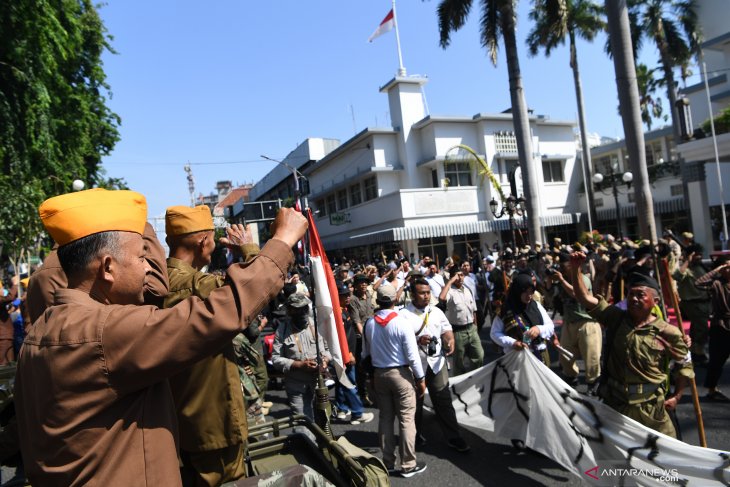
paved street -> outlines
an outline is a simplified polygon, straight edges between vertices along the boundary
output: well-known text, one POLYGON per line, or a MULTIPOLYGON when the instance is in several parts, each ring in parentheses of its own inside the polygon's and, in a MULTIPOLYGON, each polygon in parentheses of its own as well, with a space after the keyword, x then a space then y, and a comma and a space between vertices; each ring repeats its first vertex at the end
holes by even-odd
MULTIPOLYGON (((507 486, 511 485, 528 486, 548 486, 581 485, 581 481, 551 460, 536 453, 515 454, 508 439, 500 438, 493 434, 467 429, 465 438, 473 450, 466 454, 458 453, 447 446, 432 415, 425 413, 427 444, 418 450, 419 461, 425 461, 428 465, 427 471, 411 479, 391 478, 393 486, 402 486, 425 482, 433 486, 507 486)), ((701 400, 709 447, 730 451, 730 409, 727 404, 710 403, 701 400)), ((333 431, 338 436, 344 434, 353 443, 379 456, 377 436, 377 409, 370 409, 376 416, 372 422, 359 425, 333 423, 333 431)), ((689 394, 687 392, 678 408, 678 415, 684 440, 691 444, 699 445, 693 407, 689 394)), ((277 389, 266 396, 274 403, 271 416, 279 418, 287 414, 286 398, 283 391, 277 389)), ((496 349, 489 339, 489 331, 486 327, 481 334, 488 362, 497 358, 496 349)), ((724 391, 730 391, 730 372, 726 368, 722 382, 724 391)), ((697 369, 697 384, 703 384, 705 369, 697 369)), ((700 398, 705 395, 706 389, 699 387, 700 398)), ((555 360, 554 370, 559 370, 555 360)))

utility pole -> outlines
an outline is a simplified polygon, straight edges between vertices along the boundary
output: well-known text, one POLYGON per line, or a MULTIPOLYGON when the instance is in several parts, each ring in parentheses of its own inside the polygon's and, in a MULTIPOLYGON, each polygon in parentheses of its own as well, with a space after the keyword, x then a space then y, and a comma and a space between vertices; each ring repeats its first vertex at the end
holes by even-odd
POLYGON ((194 177, 193 176, 191 167, 189 163, 184 166, 184 170, 187 174, 188 188, 190 196, 191 207, 195 207, 195 201, 194 197, 195 187, 194 177))

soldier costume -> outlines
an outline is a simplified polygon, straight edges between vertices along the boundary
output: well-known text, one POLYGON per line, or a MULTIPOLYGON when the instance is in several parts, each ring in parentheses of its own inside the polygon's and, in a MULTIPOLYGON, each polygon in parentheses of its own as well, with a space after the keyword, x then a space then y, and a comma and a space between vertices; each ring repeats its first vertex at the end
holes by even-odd
MULTIPOLYGON (((309 312, 310 300, 302 294, 294 293, 287 300, 288 319, 278 327, 275 336, 272 354, 272 362, 274 367, 284 373, 284 383, 290 407, 295 414, 304 414, 314 422, 313 403, 318 372, 316 365, 316 346, 314 328, 314 324, 309 312)), ((320 352, 324 363, 331 361, 331 356, 320 334, 318 338, 320 352)))
MULTIPOLYGON (((241 391, 241 383, 232 343, 228 343, 215 354, 205 358, 169 379, 177 412, 180 434, 180 453, 184 483, 213 486, 246 475, 243 459, 247 435, 245 408, 241 391)), ((167 261, 170 290, 164 301, 164 308, 170 308, 190 296, 206 299, 212 291, 225 285, 225 280, 220 276, 201 272, 182 260, 171 256, 167 261)), ((168 208, 166 214, 166 232, 169 238, 201 232, 212 232, 214 227, 210 210, 207 206, 201 205, 194 208, 178 206, 168 208)), ((256 244, 248 244, 244 250, 249 258, 258 253, 256 244)))
MULTIPOLYGON (((604 365, 605 379, 602 377, 599 395, 608 406, 646 426, 669 436, 676 437, 676 431, 664 406, 669 366, 672 361, 677 364, 677 373, 689 379, 695 377, 687 347, 678 328, 659 318, 637 327, 633 324, 628 311, 608 305, 602 297, 598 305, 588 311, 591 316, 606 327, 606 341, 604 365)), ((658 291, 658 286, 652 278, 635 273, 630 276, 630 287, 641 286, 652 287, 658 291)))
MULTIPOLYGON (((134 304, 116 304, 82 288, 57 289, 54 304, 30 329, 19 360, 15 394, 22 452, 29 478, 34 485, 158 485, 181 486, 177 448, 177 426, 168 377, 225 346, 257 314, 262 304, 275 296, 284 284, 285 272, 294 258, 289 246, 306 224, 289 209, 277 217, 283 229, 249 265, 232 265, 228 271, 230 285, 212 291, 208 299, 189 298, 170 309, 134 304)), ((106 272, 131 286, 113 296, 130 300, 141 269, 150 280, 149 265, 135 260, 138 253, 144 254, 141 237, 147 216, 145 198, 136 192, 94 189, 50 198, 39 210, 46 229, 61 247, 98 232, 119 231, 123 257, 112 259, 106 272)), ((98 275, 88 272, 83 278, 100 286, 98 275)))
POLYGON ((705 365, 708 361, 704 351, 707 344, 709 331, 708 325, 712 309, 710 294, 705 290, 694 283, 708 272, 701 264, 702 254, 702 248, 696 245, 687 249, 687 253, 694 253, 692 260, 682 264, 671 276, 677 281, 677 292, 681 301, 680 308, 683 318, 690 320, 690 334, 692 341, 691 350, 693 363, 705 365))

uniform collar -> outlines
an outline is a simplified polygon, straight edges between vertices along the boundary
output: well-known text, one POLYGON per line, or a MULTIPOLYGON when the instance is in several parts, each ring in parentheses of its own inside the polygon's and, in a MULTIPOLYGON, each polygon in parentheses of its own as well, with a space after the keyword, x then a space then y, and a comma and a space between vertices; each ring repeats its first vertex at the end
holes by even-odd
POLYGON ((105 304, 94 299, 87 293, 80 290, 63 288, 65 289, 57 289, 54 294, 54 305, 75 304, 86 306, 105 306, 105 304))

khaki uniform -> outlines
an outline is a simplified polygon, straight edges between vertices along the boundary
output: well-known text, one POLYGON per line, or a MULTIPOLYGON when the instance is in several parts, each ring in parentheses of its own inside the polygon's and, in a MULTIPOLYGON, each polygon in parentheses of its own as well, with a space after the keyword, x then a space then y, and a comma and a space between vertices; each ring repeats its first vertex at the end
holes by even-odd
MULTIPOLYGON (((561 345, 573 354, 573 359, 569 360, 561 354, 559 358, 563 373, 568 377, 574 378, 578 376, 579 370, 576 362, 576 358, 583 358, 585 365, 585 378, 590 387, 599 378, 601 369, 601 353, 603 336, 600 324, 595 321, 575 299, 570 297, 560 285, 561 293, 561 298, 563 302, 564 322, 561 333, 560 340, 561 345)), ((581 274, 586 289, 592 291, 591 282, 587 275, 581 274)))
MULTIPOLYGON (((242 461, 247 435, 246 417, 240 379, 232 342, 227 344, 217 353, 201 360, 189 368, 170 378, 170 385, 178 417, 183 478, 198 485, 216 485, 245 476, 245 468, 242 461)), ((212 291, 223 286, 225 282, 222 277, 200 272, 181 260, 170 257, 167 261, 170 291, 164 302, 164 308, 170 308, 190 296, 206 299, 212 291)))
POLYGON ((28 476, 33 485, 174 486, 181 485, 177 447, 177 421, 168 378, 222 348, 255 317, 263 305, 280 291, 293 255, 286 244, 278 240, 270 240, 259 256, 247 265, 235 264, 228 269, 228 285, 213 291, 205 302, 195 297, 186 299, 173 308, 161 310, 154 306, 105 305, 80 290, 56 290, 54 304, 31 328, 21 352, 16 380, 15 396, 22 451, 28 476))
POLYGON ((678 269, 671 275, 677 282, 677 290, 681 301, 680 308, 683 318, 690 320, 690 334, 692 341, 691 351, 696 356, 705 356, 705 347, 708 341, 709 327, 709 321, 712 310, 712 306, 710 296, 707 290, 697 287, 694 282, 708 272, 701 266, 696 265, 690 267, 683 273, 678 269))
POLYGON ((588 313, 607 328, 607 337, 612 338, 611 343, 607 343, 605 352, 609 354, 605 363, 608 378, 598 391, 605 404, 652 429, 676 438, 676 431, 664 406, 664 399, 667 376, 667 365, 671 359, 679 365, 678 373, 688 378, 695 377, 691 362, 688 359, 689 353, 679 329, 659 319, 638 328, 632 325, 628 312, 607 304, 602 298, 600 303, 588 313))

